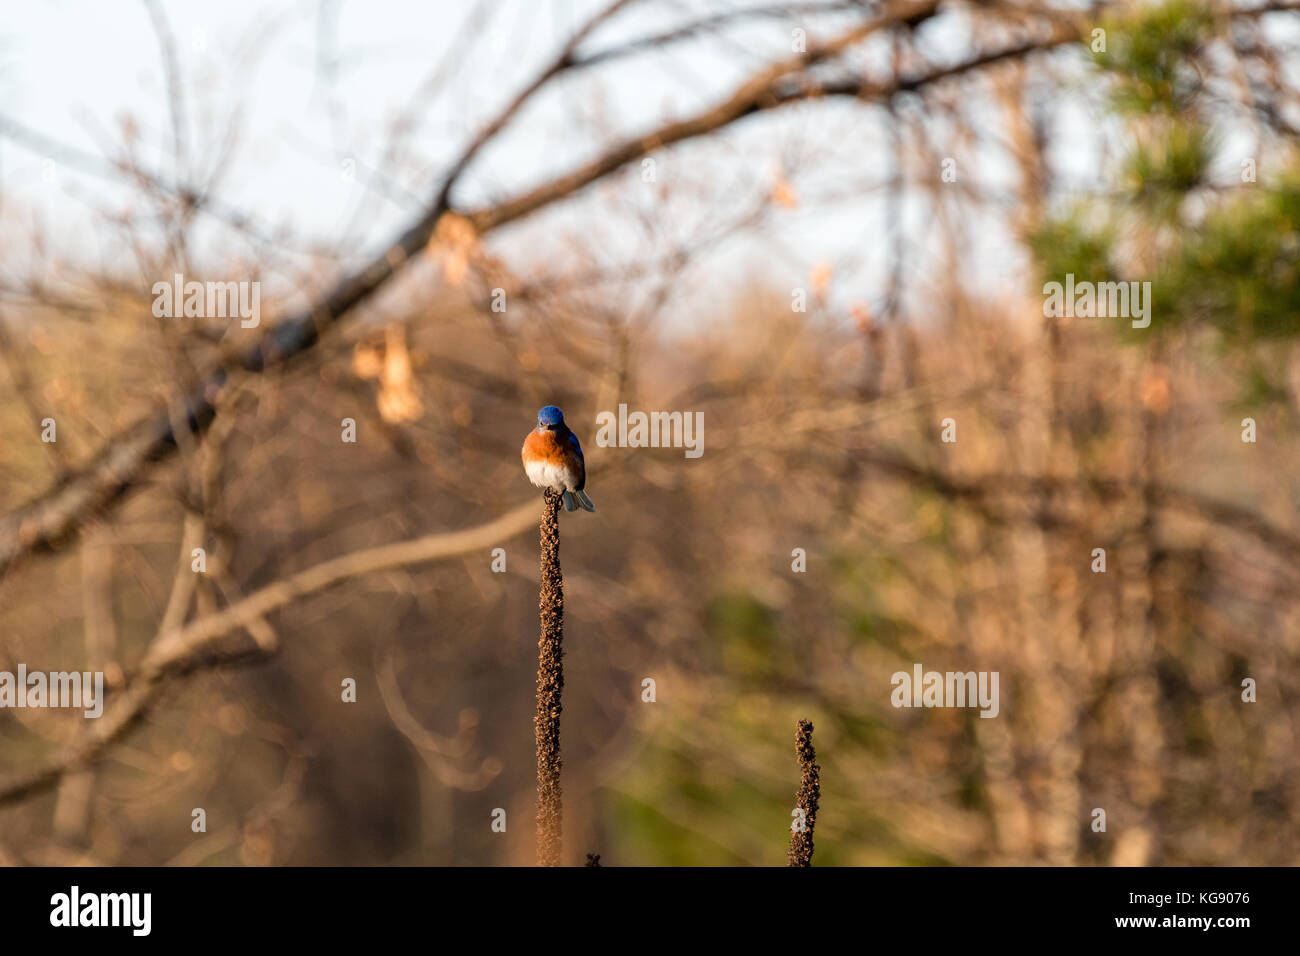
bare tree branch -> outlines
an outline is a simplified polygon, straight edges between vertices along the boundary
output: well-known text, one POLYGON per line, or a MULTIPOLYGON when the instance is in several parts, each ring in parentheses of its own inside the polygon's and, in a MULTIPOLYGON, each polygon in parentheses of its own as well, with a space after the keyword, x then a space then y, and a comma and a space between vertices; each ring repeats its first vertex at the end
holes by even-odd
MULTIPOLYGON (((280 322, 253 345, 232 355, 202 378, 202 383, 177 405, 136 424, 109 442, 86 467, 0 520, 0 574, 33 552, 57 548, 91 515, 112 507, 152 464, 172 455, 180 437, 175 422, 188 433, 202 434, 214 418, 217 403, 234 372, 258 373, 280 366, 310 350, 335 323, 367 299, 428 244, 442 216, 449 212, 449 187, 487 139, 494 135, 541 83, 535 82, 512 103, 464 153, 449 175, 433 207, 365 267, 341 280, 322 300, 280 322)), ((850 95, 864 99, 880 99, 1010 58, 1057 46, 1070 40, 1070 29, 1058 21, 1046 38, 1026 42, 928 73, 871 85, 859 80, 814 81, 801 71, 833 58, 872 34, 888 27, 917 24, 936 14, 940 0, 921 0, 896 5, 891 11, 846 30, 823 44, 810 44, 807 52, 768 66, 744 83, 721 104, 620 144, 580 168, 505 202, 466 214, 480 234, 505 225, 571 195, 641 157, 669 145, 711 133, 742 118, 764 110, 827 95, 850 95)), ((562 73, 570 55, 567 51, 545 71, 546 79, 562 73)), ((565 49, 570 50, 594 26, 590 23, 565 49)), ((597 18, 597 23, 623 6, 622 0, 597 18)))
POLYGON ((0 782, 0 804, 17 802, 56 783, 65 773, 89 765, 131 729, 157 699, 167 680, 199 667, 209 667, 245 658, 246 654, 212 654, 211 642, 240 628, 245 628, 286 604, 361 575, 478 552, 529 529, 536 521, 536 501, 532 499, 488 523, 460 531, 434 534, 411 540, 350 553, 327 561, 261 589, 225 609, 166 633, 160 633, 123 691, 83 739, 47 760, 38 770, 0 782))

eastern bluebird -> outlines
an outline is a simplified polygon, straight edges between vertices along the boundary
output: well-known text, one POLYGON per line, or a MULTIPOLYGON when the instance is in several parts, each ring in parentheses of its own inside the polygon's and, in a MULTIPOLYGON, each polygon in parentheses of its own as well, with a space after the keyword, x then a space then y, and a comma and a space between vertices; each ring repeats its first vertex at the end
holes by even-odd
POLYGON ((565 424, 562 411, 557 406, 549 405, 539 410, 537 427, 526 438, 522 448, 522 459, 528 478, 535 487, 561 490, 566 511, 573 512, 578 505, 589 512, 594 512, 594 505, 583 489, 585 484, 585 461, 578 438, 565 424))

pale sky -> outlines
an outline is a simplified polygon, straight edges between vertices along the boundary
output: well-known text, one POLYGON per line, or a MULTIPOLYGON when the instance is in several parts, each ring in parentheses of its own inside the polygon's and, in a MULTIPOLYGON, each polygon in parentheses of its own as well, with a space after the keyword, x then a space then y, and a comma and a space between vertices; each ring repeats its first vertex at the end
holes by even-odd
MULTIPOLYGON (((181 74, 189 169, 208 174, 235 118, 239 139, 217 193, 225 203, 324 243, 343 241, 359 260, 415 216, 446 164, 478 127, 517 92, 603 0, 507 0, 489 5, 480 27, 467 29, 472 2, 260 2, 228 0, 218 3, 165 3, 181 74), (415 101, 417 123, 408 167, 394 184, 375 183, 368 172, 383 154, 391 121, 415 101), (416 96, 441 63, 440 83, 416 96)), ((834 293, 843 303, 880 297, 886 262, 882 189, 891 169, 879 110, 840 102, 805 105, 745 121, 708 144, 680 147, 656 158, 658 182, 689 185, 674 202, 658 207, 634 169, 612 184, 625 214, 640 208, 670 235, 695 236, 761 198, 785 164, 792 164, 798 207, 777 214, 762 237, 723 243, 697 271, 697 295, 716 296, 758 278, 778 286, 808 285, 809 271, 821 262, 836 266, 834 293)), ((157 36, 144 3, 58 0, 25 6, 0 32, 0 116, 74 148, 97 154, 116 150, 127 115, 138 128, 137 156, 146 167, 175 175, 171 123, 157 36)), ((759 64, 790 54, 791 29, 802 24, 815 39, 838 20, 759 19, 722 39, 712 36, 584 72, 541 97, 500 144, 480 157, 454 198, 461 207, 508 195, 587 158, 615 136, 644 132, 667 116, 692 112, 715 102, 759 64)), ((22 273, 24 236, 40 221, 64 257, 114 257, 113 236, 87 211, 84 199, 129 195, 0 137, 0 235, 8 274, 22 273)), ((644 238, 625 219, 602 214, 600 193, 542 220, 531 221, 493 238, 499 249, 543 266, 556 228, 578 228, 611 257, 644 255, 644 238)), ((611 21, 582 47, 590 52, 746 2, 666 3, 642 0, 611 21)), ((1024 281, 1023 262, 998 222, 970 223, 975 242, 971 281, 995 291, 1024 281)), ((966 155, 954 146, 960 176, 994 189, 1006 185, 1010 168, 996 155, 966 155)), ((1055 121, 1077 127, 1082 146, 1055 157, 1067 170, 1091 178, 1087 121, 1063 103, 1055 121)), ((922 39, 936 58, 960 56, 964 25, 951 17, 923 28, 922 39)), ((910 256, 925 265, 929 222, 924 206, 903 200, 910 256)), ((869 68, 881 64, 884 51, 867 45, 857 62, 869 68)))

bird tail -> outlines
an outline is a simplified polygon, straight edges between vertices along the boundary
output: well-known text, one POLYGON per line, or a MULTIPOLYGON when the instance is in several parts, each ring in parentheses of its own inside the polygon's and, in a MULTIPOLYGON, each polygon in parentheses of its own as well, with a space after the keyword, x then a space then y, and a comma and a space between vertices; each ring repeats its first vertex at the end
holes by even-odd
POLYGON ((562 494, 565 510, 568 512, 573 512, 576 506, 575 504, 573 495, 568 491, 564 491, 562 494))
POLYGON ((574 492, 574 494, 582 508, 588 512, 595 512, 594 504, 584 490, 579 489, 574 492))

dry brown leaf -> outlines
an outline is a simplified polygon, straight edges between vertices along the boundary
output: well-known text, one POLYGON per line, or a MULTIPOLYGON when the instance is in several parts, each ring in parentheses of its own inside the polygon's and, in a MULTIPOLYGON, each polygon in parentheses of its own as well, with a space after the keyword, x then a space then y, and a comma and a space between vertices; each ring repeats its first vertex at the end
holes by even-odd
POLYGON ((821 263, 814 266, 811 271, 810 277, 814 295, 818 300, 825 300, 833 275, 833 269, 831 265, 825 263, 821 263))
POLYGON ((459 287, 465 283, 471 260, 479 256, 481 251, 481 243, 476 229, 468 219, 456 213, 449 212, 443 214, 438 221, 426 250, 433 260, 441 265, 447 283, 459 287))
POLYGON ((798 197, 793 186, 781 175, 774 184, 771 193, 771 200, 777 206, 788 209, 792 209, 798 207, 798 197))

